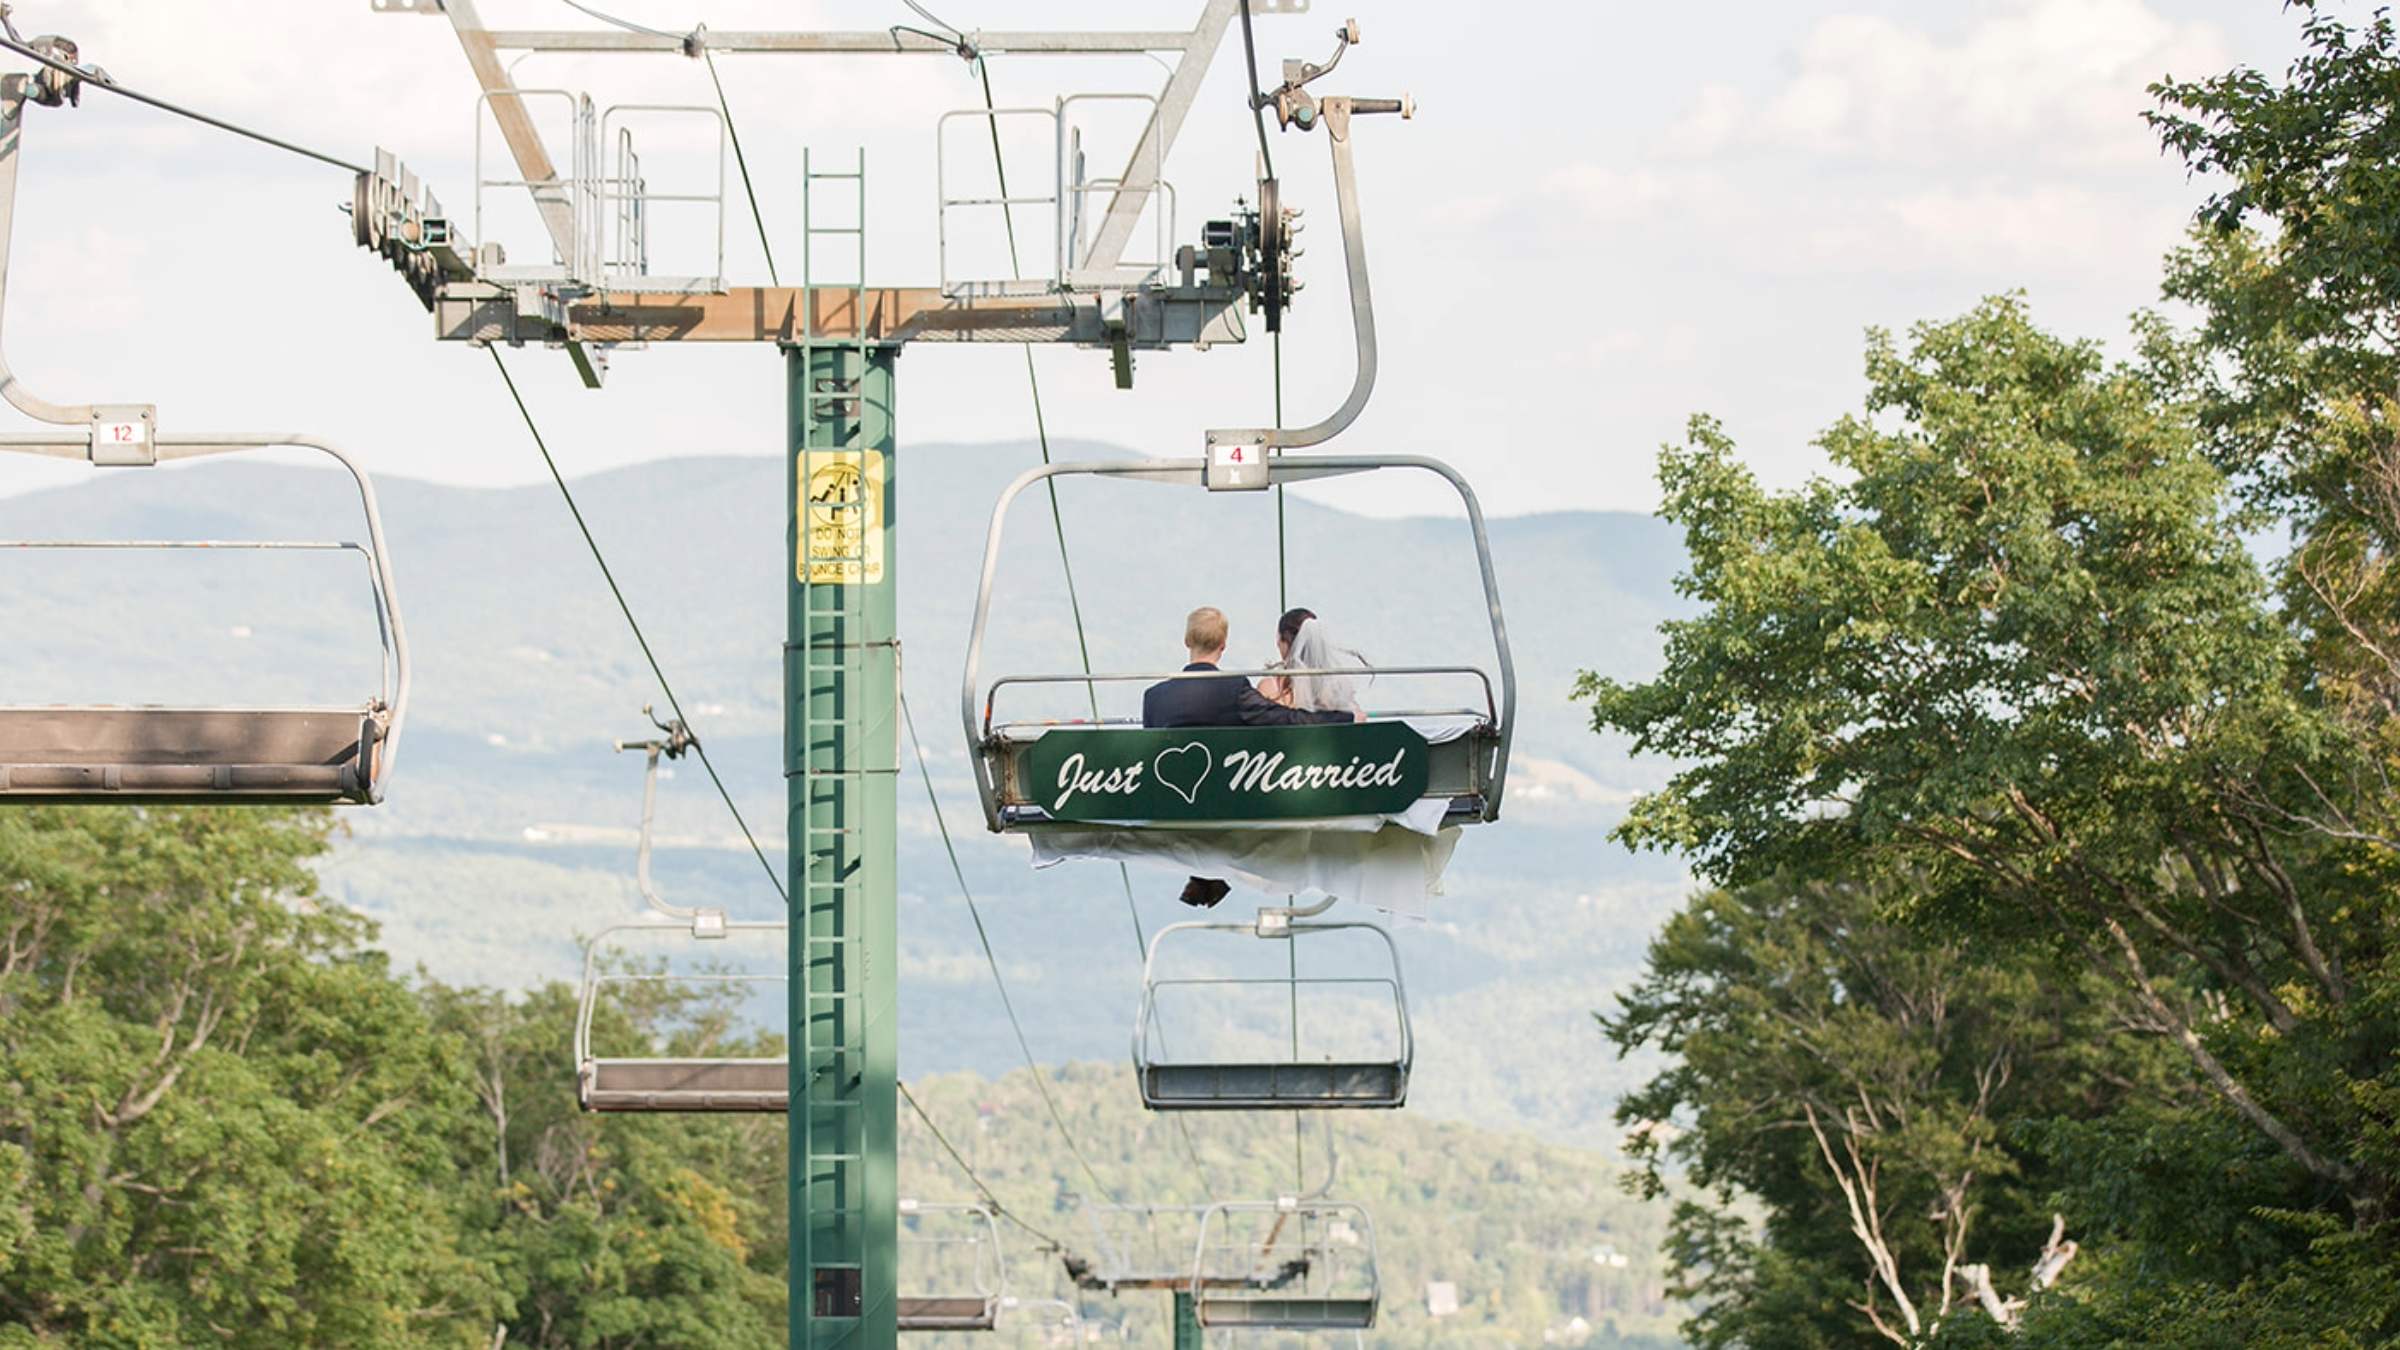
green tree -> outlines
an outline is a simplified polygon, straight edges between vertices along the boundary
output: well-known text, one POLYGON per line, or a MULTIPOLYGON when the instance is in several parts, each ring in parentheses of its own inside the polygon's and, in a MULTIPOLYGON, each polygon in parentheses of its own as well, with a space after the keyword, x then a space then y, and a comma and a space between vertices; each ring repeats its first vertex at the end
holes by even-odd
MULTIPOLYGON (((431 983, 421 992, 433 1026, 461 1041, 474 1103, 452 1119, 461 1244, 491 1270, 504 1291, 505 1343, 566 1350, 659 1346, 690 1350, 750 1350, 783 1343, 786 1319, 785 1131, 782 1117, 591 1114, 578 1109, 571 1047, 577 991, 554 983, 522 997, 431 983)), ((702 989, 669 983, 637 985, 638 1001, 596 1009, 595 1035, 603 1051, 623 1053, 645 1045, 669 1054, 775 1052, 729 1034, 732 1009, 702 989)))
POLYGON ((1980 1288, 2012 1315, 2046 1254, 2053 1274, 2074 1249, 2057 1241, 2051 1205, 2060 1170, 2024 1137, 2023 1124, 2097 1117, 2134 1092, 2165 1093, 2173 1085, 2123 1033, 2119 995, 2041 948, 1929 933, 1891 918, 1907 887, 1774 881, 1697 896, 1651 943, 1646 972, 1603 1028, 1623 1052, 1655 1046, 1675 1062, 1620 1105, 1651 1196, 1666 1194, 1669 1169, 1680 1165, 1716 1201, 1679 1200, 1669 1249, 1700 1310, 1685 1331, 1701 1347, 1812 1347, 1882 1340, 1912 1345, 1976 1306, 1980 1288))
POLYGON ((1691 568, 1681 585, 1704 611, 1668 627, 1666 670, 1638 686, 1585 677, 1595 722, 1683 765, 1668 788, 1638 802, 1619 832, 1633 843, 1688 852, 1719 885, 1910 876, 1894 913, 1937 931, 2058 951, 2123 991, 2133 1021, 2181 1050, 2214 1115, 2271 1151, 2262 1191, 2298 1217, 2261 1270, 2305 1250, 2313 1214, 2381 1243, 2396 1169, 2386 1108, 2395 1088, 2388 862, 2367 844, 2293 821, 2367 766, 2240 540, 2221 477, 2201 453, 2203 425, 2168 382, 2183 354, 2151 333, 2160 364, 2110 368, 2093 347, 2041 334, 2014 300, 1993 300, 1958 321, 1917 327, 1906 352, 1880 333, 1869 340, 1867 411, 1838 423, 1821 442, 1845 477, 1782 494, 1762 490, 1709 422, 1661 460, 1669 516, 1685 526, 1691 568))
POLYGON ((2255 517, 2293 537, 2275 575, 2289 621, 2306 642, 2314 689, 2363 751, 2339 775, 2309 782, 2307 795, 2265 805, 2288 824, 2370 847, 2388 868, 2400 842, 2400 635, 2400 453, 2400 42, 2389 15, 2378 10, 2364 27, 2346 24, 2303 0, 2305 50, 2280 84, 2251 69, 2154 87, 2162 106, 2151 118, 2169 149, 2227 184, 2203 207, 2190 245, 2169 260, 2166 292, 2199 310, 2199 328, 2162 367, 2193 398, 2207 451, 2248 500, 2255 517))
POLYGON ((361 944, 369 928, 357 915, 318 907, 308 861, 324 849, 329 813, 243 810, 19 809, 0 811, 0 1204, 0 1344, 394 1347, 474 1343, 489 1322, 491 1283, 455 1249, 446 1198, 449 1123, 467 1105, 452 1041, 432 1034, 414 999, 361 944))

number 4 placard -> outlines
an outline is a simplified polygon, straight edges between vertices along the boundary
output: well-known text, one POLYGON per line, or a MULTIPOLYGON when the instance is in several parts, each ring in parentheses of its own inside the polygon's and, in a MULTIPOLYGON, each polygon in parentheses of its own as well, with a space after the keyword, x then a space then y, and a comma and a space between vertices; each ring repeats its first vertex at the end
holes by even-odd
POLYGON ((1217 431, 1209 434, 1204 477, 1207 487, 1213 490, 1256 490, 1270 486, 1271 479, 1265 433, 1243 431, 1231 432, 1217 431))

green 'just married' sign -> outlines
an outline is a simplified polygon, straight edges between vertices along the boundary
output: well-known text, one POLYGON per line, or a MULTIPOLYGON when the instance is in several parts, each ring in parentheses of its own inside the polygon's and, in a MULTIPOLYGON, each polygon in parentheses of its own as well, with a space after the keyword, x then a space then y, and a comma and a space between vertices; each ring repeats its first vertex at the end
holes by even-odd
POLYGON ((1055 728, 1026 748, 1020 761, 1019 788, 1056 821, 1123 821, 1228 822, 1398 813, 1423 796, 1428 778, 1428 742, 1402 721, 1257 728, 1055 728))

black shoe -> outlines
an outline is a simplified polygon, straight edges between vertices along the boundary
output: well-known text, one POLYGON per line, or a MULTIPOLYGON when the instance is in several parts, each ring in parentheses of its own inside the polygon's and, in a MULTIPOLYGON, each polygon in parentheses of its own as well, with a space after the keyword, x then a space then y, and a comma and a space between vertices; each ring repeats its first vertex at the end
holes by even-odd
POLYGON ((1213 908, 1230 893, 1230 884, 1220 879, 1193 877, 1188 880, 1179 897, 1182 904, 1197 908, 1213 908))

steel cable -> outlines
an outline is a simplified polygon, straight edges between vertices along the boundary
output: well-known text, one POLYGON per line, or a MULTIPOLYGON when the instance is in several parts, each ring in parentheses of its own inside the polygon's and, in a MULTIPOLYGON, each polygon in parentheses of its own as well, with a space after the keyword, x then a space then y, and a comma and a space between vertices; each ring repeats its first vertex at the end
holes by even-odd
MULTIPOLYGON (((491 355, 525 424, 642 653, 678 721, 690 727, 681 705, 630 607, 533 418, 496 347, 492 347, 491 355)), ((763 851, 710 758, 703 741, 694 736, 693 747, 745 839, 784 905, 789 906, 788 892, 763 851)))
POLYGON ((371 173, 364 166, 214 117, 122 85, 96 67, 88 69, 59 60, 9 36, 0 36, 0 46, 55 70, 78 77, 85 86, 105 90, 137 102, 357 174, 371 173))
MULTIPOLYGON (((1007 234, 1013 279, 1023 279, 1012 209, 1005 204, 1009 195, 988 64, 979 54, 974 59, 984 99, 995 166, 996 184, 1007 234)), ((1088 677, 1094 672, 1087 635, 1065 533, 1055 477, 1044 482, 1084 674, 1088 677)), ((1041 458, 1045 467, 1053 462, 1032 346, 1025 344, 1024 354, 1041 458)), ((1120 882, 1138 948, 1146 968, 1149 954, 1148 940, 1140 918, 1127 864, 1119 862, 1120 882)), ((1175 1121, 1203 1193, 1214 1201, 1214 1192, 1187 1124, 1179 1115, 1175 1121)), ((1086 680, 1087 705, 1095 722, 1099 719, 1095 687, 1086 680)), ((903 0, 915 9, 914 0, 903 0)))
POLYGON ((966 1177, 969 1183, 984 1199, 996 1216, 1006 1219, 1058 1251, 1068 1250, 1061 1240, 1019 1217, 1004 1204, 990 1186, 979 1177, 973 1168, 950 1142, 903 1082, 898 1084, 900 1095, 925 1125, 935 1140, 966 1177))
POLYGON ((1099 1177, 1075 1141, 1033 1055, 1010 996, 980 912, 964 873, 932 782, 923 747, 903 693, 898 702, 941 839, 961 893, 967 906, 1005 1011, 1029 1071, 1055 1125, 1072 1156, 1095 1187, 1114 1204, 1116 1196, 1099 1177))

